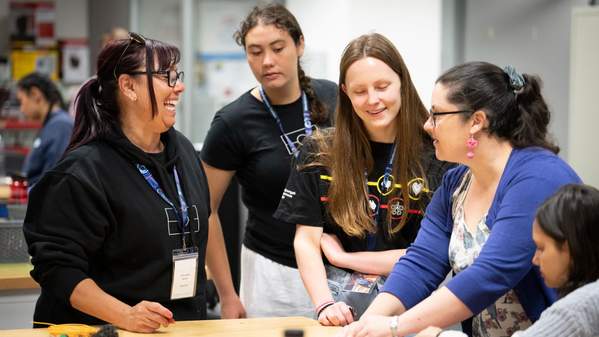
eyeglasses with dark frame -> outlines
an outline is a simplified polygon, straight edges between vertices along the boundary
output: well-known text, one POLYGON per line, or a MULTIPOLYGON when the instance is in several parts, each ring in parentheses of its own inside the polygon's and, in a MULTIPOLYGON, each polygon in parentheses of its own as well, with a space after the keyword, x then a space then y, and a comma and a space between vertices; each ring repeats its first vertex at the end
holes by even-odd
POLYGON ((132 42, 135 42, 142 45, 143 46, 145 46, 146 40, 142 35, 132 32, 129 32, 127 45, 123 50, 116 63, 113 71, 114 79, 116 80, 118 79, 117 74, 117 70, 124 55, 128 49, 132 42))
MULTIPOLYGON (((151 74, 156 75, 161 75, 167 79, 167 83, 169 87, 175 87, 178 80, 182 82, 184 79, 184 72, 182 71, 170 70, 166 70, 164 71, 152 71, 151 74)), ((125 74, 132 75, 146 75, 146 71, 136 71, 132 72, 128 72, 125 74)))
POLYGON ((456 114, 467 113, 471 113, 475 111, 471 110, 462 110, 443 112, 434 112, 431 110, 429 110, 429 119, 431 119, 433 127, 436 127, 436 118, 437 116, 446 115, 456 114))

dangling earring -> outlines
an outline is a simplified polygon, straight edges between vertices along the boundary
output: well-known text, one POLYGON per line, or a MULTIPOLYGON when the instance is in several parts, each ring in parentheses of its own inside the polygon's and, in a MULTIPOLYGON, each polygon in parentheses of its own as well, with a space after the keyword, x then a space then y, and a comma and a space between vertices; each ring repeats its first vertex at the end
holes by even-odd
POLYGON ((473 134, 470 134, 470 135, 466 142, 466 147, 467 145, 468 150, 467 154, 466 154, 469 159, 472 159, 474 156, 474 150, 478 145, 478 140, 476 140, 473 136, 473 134))

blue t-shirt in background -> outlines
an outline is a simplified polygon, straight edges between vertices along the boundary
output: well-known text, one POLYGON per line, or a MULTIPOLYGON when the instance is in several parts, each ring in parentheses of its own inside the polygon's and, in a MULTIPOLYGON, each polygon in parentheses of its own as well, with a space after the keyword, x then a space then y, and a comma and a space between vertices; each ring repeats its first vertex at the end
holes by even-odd
POLYGON ((67 112, 63 110, 53 111, 43 126, 38 136, 35 140, 32 146, 31 151, 25 160, 23 167, 23 171, 27 178, 28 186, 29 190, 40 179, 45 172, 53 167, 62 156, 69 143, 73 128, 74 121, 67 112))

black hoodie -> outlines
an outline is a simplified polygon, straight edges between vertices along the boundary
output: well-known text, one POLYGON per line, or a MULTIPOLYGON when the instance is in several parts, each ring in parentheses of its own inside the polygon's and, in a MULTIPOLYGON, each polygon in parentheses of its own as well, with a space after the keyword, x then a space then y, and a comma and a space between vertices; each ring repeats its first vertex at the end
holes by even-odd
POLYGON ((130 305, 134 305, 143 300, 159 302, 173 311, 175 320, 191 320, 204 319, 206 315, 205 292, 206 278, 204 265, 208 231, 209 201, 208 187, 203 169, 191 143, 177 131, 172 128, 161 136, 165 149, 162 155, 145 153, 130 142, 120 131, 80 147, 69 153, 37 183, 30 193, 28 208, 24 224, 24 231, 34 268, 30 275, 41 285, 41 294, 36 305, 34 320, 43 322, 100 324, 104 323, 71 307, 69 298, 75 286, 85 278, 91 278, 107 293, 130 305), (179 201, 173 174, 175 164, 189 211, 190 225, 193 235, 186 235, 187 243, 193 243, 199 250, 197 285, 197 295, 193 298, 170 301, 172 275, 172 250, 182 248, 182 237, 174 210, 152 189, 136 167, 136 163, 145 164, 170 200, 179 208, 179 201))

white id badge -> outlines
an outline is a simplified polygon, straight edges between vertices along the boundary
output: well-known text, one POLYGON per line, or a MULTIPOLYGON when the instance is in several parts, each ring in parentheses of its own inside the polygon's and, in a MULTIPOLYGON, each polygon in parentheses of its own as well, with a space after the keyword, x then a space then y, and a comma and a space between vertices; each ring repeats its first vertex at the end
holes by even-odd
POLYGON ((195 246, 190 248, 173 250, 173 274, 171 292, 171 300, 193 297, 196 293, 198 256, 198 250, 195 246))

